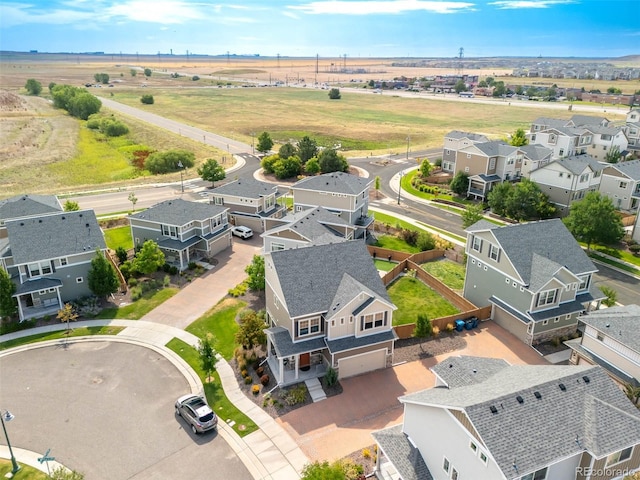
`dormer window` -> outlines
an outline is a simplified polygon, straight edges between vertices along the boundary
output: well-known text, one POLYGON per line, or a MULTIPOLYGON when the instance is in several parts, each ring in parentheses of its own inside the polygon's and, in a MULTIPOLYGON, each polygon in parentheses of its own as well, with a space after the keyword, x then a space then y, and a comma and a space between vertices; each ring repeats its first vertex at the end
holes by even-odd
POLYGON ((578 291, 580 291, 588 289, 590 284, 590 276, 582 276, 584 277, 579 277, 580 281, 580 283, 578 287, 578 291))
POLYGON ((538 296, 537 306, 539 307, 554 304, 556 300, 557 290, 549 290, 541 292, 538 296))

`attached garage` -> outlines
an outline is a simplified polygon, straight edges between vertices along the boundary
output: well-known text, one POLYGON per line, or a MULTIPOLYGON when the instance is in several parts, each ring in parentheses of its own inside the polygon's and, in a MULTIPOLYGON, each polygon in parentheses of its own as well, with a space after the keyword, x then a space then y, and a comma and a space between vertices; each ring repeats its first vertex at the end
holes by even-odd
POLYGON ((387 348, 377 350, 343 358, 338 360, 338 371, 339 379, 341 379, 353 376, 375 370, 385 368, 386 364, 387 348))
POLYGON ((229 214, 230 219, 231 223, 237 226, 245 226, 252 229, 256 233, 261 233, 264 231, 263 224, 263 220, 261 217, 257 216, 242 214, 238 214, 237 211, 229 214))
POLYGON ((531 340, 531 336, 527 332, 527 324, 514 317, 502 308, 494 304, 492 314, 492 320, 499 325, 516 336, 526 344, 530 344, 531 340))

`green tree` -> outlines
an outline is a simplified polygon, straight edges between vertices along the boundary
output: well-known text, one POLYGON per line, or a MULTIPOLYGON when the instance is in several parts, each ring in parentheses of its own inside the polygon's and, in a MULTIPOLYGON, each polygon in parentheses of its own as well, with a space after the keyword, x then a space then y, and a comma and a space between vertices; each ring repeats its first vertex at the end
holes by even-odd
POLYGON ((266 344, 266 334, 264 330, 267 326, 263 318, 262 318, 254 311, 250 309, 246 309, 241 312, 239 318, 239 327, 235 335, 235 341, 247 349, 251 349, 257 346, 266 344))
POLYGON ((602 292, 606 297, 602 302, 606 307, 612 307, 616 305, 617 301, 617 292, 613 288, 606 286, 598 286, 602 292))
POLYGON ((70 200, 68 200, 64 202, 63 208, 65 212, 76 211, 80 210, 80 208, 78 202, 70 200))
POLYGON ((112 264, 108 261, 103 253, 99 250, 97 250, 96 255, 91 262, 91 266, 88 273, 88 285, 93 294, 99 297, 106 297, 110 294, 117 292, 119 285, 117 274, 112 264))
POLYGON ((293 156, 286 158, 281 158, 273 164, 273 172, 277 179, 285 179, 294 177, 300 174, 302 170, 302 164, 297 156, 293 156))
POLYGON ((318 147, 316 141, 305 135, 298 143, 297 148, 297 153, 302 163, 306 165, 306 162, 312 158, 316 157, 318 151, 318 147))
POLYGON ((542 193, 538 185, 534 182, 525 178, 511 189, 507 197, 505 208, 508 217, 518 221, 548 218, 552 216, 556 210, 554 206, 550 203, 546 194, 542 193))
POLYGON ((264 157, 261 162, 261 166, 266 174, 273 174, 274 172, 274 167, 275 163, 279 161, 280 159, 279 155, 275 154, 276 155, 272 155, 264 157))
POLYGON ((2 268, 0 268, 0 319, 14 317, 18 312, 16 299, 12 296, 16 293, 16 285, 11 279, 8 273, 2 268))
POLYGON ((428 315, 423 314, 419 314, 416 321, 416 326, 414 330, 413 335, 415 337, 421 338, 431 336, 432 332, 432 325, 430 321, 427 316, 428 315))
POLYGON ((433 168, 433 166, 427 158, 426 158, 422 160, 420 167, 420 173, 423 178, 425 178, 429 177, 431 172, 433 168))
POLYGON ((153 95, 149 94, 146 94, 142 95, 140 100, 142 104, 146 104, 149 105, 154 104, 154 99, 153 95))
POLYGON ((525 132, 523 128, 518 128, 511 136, 509 141, 510 145, 517 147, 524 146, 528 144, 528 140, 525 132))
POLYGON ((461 215, 462 219, 462 225, 464 229, 465 229, 474 224, 483 218, 484 211, 482 203, 468 205, 461 215))
POLYGON ((506 93, 506 89, 505 85, 503 81, 498 81, 493 84, 494 89, 493 92, 493 97, 501 97, 505 95, 506 93))
POLYGON ((128 200, 132 203, 132 210, 135 211, 135 206, 138 200, 134 192, 130 192, 128 196, 128 200))
POLYGON ((617 95, 622 94, 622 93, 621 89, 613 87, 610 87, 607 89, 607 93, 610 94, 615 94, 617 95))
POLYGON ((571 205, 569 215, 564 220, 567 227, 576 239, 586 243, 588 251, 593 243, 610 244, 619 241, 624 235, 624 229, 621 218, 617 213, 612 201, 609 197, 601 195, 597 190, 589 193, 583 199, 571 205))
POLYGON ((65 303, 62 309, 59 310, 56 317, 58 319, 62 322, 67 324, 67 334, 71 333, 70 332, 70 321, 76 321, 79 316, 75 311, 73 307, 70 303, 65 303))
POLYGON ((56 85, 58 85, 54 82, 50 82, 48 86, 49 92, 51 93, 56 85))
POLYGON ((340 90, 336 88, 331 88, 329 92, 328 93, 329 98, 333 100, 342 98, 341 97, 340 90))
POLYGON ((164 174, 179 171, 184 168, 190 168, 194 166, 195 162, 195 157, 194 153, 186 150, 173 149, 162 152, 154 152, 145 160, 145 168, 154 174, 164 174))
POLYGON ((460 196, 466 196, 468 191, 469 181, 469 176, 466 172, 458 171, 454 176, 450 183, 450 189, 456 194, 460 196))
POLYGON ((424 231, 418 233, 416 241, 416 246, 420 251, 424 251, 433 250, 436 246, 436 239, 432 233, 424 231))
POLYGON ((288 142, 283 145, 279 148, 278 154, 281 159, 286 159, 297 154, 297 149, 290 143, 288 142))
POLYGON ((26 89, 28 94, 31 95, 36 95, 36 96, 40 94, 42 90, 42 84, 38 81, 32 78, 31 78, 26 81, 25 88, 26 89))
POLYGON ((118 246, 115 251, 116 256, 118 259, 119 264, 123 264, 128 258, 128 253, 126 249, 122 246, 118 246))
POLYGON ((332 148, 323 149, 318 156, 318 160, 321 173, 342 172, 347 172, 349 168, 349 165, 346 159, 343 155, 338 154, 336 150, 332 148))
POLYGON ((198 175, 205 181, 210 181, 212 184, 212 188, 215 187, 215 182, 223 180, 226 178, 226 173, 223 167, 214 159, 207 159, 197 170, 198 175))
POLYGON ((250 264, 245 268, 245 272, 249 275, 247 282, 250 289, 254 291, 265 291, 265 270, 264 257, 258 255, 254 255, 250 264))
POLYGON ((207 382, 210 382, 210 378, 211 374, 215 369, 216 364, 218 360, 215 353, 207 334, 207 336, 199 341, 198 347, 198 351, 200 362, 202 369, 205 373, 207 382))
POLYGON ((267 131, 261 133, 258 137, 258 141, 256 149, 261 153, 265 153, 271 150, 274 144, 274 143, 267 131))
POLYGON ((130 74, 132 77, 136 77, 137 75, 137 70, 135 69, 130 69, 130 74))
POLYGON ((374 186, 376 193, 376 198, 380 197, 379 196, 379 191, 381 187, 381 180, 380 176, 376 176, 374 180, 374 186))
POLYGON ((506 216, 507 212, 507 202, 513 188, 512 184, 506 182, 497 184, 493 187, 487 196, 487 202, 492 212, 500 216, 506 216))
POLYGON ((320 166, 318 161, 317 158, 313 157, 304 164, 304 169, 307 174, 311 175, 315 175, 319 173, 320 171, 320 166))
POLYGON ((518 85, 516 88, 515 93, 518 95, 524 95, 525 92, 523 87, 522 85, 518 85))
POLYGON ((488 87, 489 86, 493 86, 495 82, 495 79, 492 77, 490 76, 486 78, 485 81, 488 87))
POLYGON ((484 88, 488 87, 488 84, 486 80, 480 80, 478 84, 478 87, 484 88))
POLYGON ((630 383, 626 383, 623 387, 623 391, 624 391, 626 396, 635 404, 637 405, 640 400, 640 387, 634 386, 634 385, 630 383))
POLYGON ((108 84, 110 79, 109 74, 105 73, 95 73, 94 76, 95 81, 104 84, 108 84))
POLYGON ((461 79, 462 80, 458 80, 454 88, 456 93, 458 94, 462 92, 467 91, 467 88, 465 82, 461 79))
POLYGON ((120 121, 112 118, 104 118, 100 123, 100 129, 102 133, 109 137, 116 137, 124 135, 129 133, 129 129, 127 125, 120 121))
POLYGON ((144 72, 145 77, 150 77, 152 74, 152 70, 150 68, 146 68, 145 67, 144 72))
POLYGON ((133 261, 133 269, 139 273, 147 275, 153 273, 165 263, 165 258, 164 254, 160 249, 155 241, 151 240, 145 241, 140 250, 136 255, 133 261))
POLYGON ((529 87, 526 92, 526 95, 531 98, 532 97, 536 97, 538 94, 538 90, 537 88, 532 86, 533 87, 529 87))
POLYGON ((83 120, 87 120, 92 115, 99 112, 102 105, 100 100, 88 92, 82 92, 75 95, 69 100, 68 109, 69 114, 83 120))
POLYGON ((614 146, 606 153, 605 157, 605 161, 608 163, 614 164, 619 162, 622 156, 622 155, 618 146, 614 146))

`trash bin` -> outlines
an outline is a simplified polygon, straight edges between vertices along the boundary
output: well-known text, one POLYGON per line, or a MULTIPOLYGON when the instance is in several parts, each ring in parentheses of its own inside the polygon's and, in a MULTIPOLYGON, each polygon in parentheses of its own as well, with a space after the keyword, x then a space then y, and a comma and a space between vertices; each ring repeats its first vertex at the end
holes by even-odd
POLYGON ((471 319, 473 323, 473 328, 477 328, 479 324, 479 319, 476 317, 472 317, 472 319, 471 319))
POLYGON ((473 327, 473 320, 471 319, 467 319, 465 322, 465 326, 466 330, 471 330, 473 327))
POLYGON ((465 326, 465 321, 460 319, 459 319, 455 321, 455 326, 456 330, 460 332, 463 331, 463 330, 465 326))

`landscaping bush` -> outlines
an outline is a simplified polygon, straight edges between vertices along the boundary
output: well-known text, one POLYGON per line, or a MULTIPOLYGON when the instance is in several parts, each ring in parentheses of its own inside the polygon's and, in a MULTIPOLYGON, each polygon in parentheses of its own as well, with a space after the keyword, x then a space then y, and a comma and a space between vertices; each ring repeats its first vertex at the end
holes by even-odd
POLYGON ((35 327, 37 319, 26 320, 21 322, 17 321, 13 321, 5 318, 0 323, 0 335, 3 335, 35 327))
POLYGON ((130 289, 130 293, 132 301, 136 301, 142 297, 143 292, 141 287, 136 286, 130 289))
POLYGON ((169 270, 169 274, 174 275, 178 274, 178 267, 172 265, 169 270))
POLYGON ((163 281, 163 287, 166 288, 170 286, 170 277, 169 275, 165 275, 163 281))
POLYGON ((433 337, 437 337, 438 336, 440 332, 440 328, 437 326, 433 326, 432 331, 432 335, 433 337))
POLYGON ((100 129, 102 133, 109 137, 116 137, 124 135, 129 133, 129 128, 123 123, 117 120, 107 118, 100 121, 100 129))
POLYGON ((295 387, 288 391, 284 399, 285 403, 290 406, 305 402, 307 391, 305 385, 302 384, 295 387))
POLYGON ((432 325, 430 321, 426 315, 418 315, 414 332, 414 336, 419 338, 426 337, 432 335, 433 330, 432 325))
POLYGON ((154 104, 154 99, 153 95, 147 94, 143 95, 142 96, 140 100, 142 104, 154 104))
POLYGON ((246 377, 248 376, 248 372, 246 368, 241 370, 241 375, 242 377, 246 377))
POLYGON ((254 384, 251 389, 253 394, 256 395, 258 394, 260 390, 260 386, 255 384, 254 384))
POLYGON ((258 376, 262 376, 264 372, 264 368, 260 366, 256 369, 256 373, 258 376))
POLYGON ((115 253, 118 260, 119 264, 122 264, 127 260, 128 256, 127 250, 123 247, 119 245, 116 249, 115 253))
POLYGON ((431 233, 427 232, 420 232, 418 235, 415 246, 421 251, 425 251, 432 250, 436 247, 436 238, 431 233))
POLYGON ((252 381, 253 381, 251 376, 246 376, 244 379, 244 383, 247 384, 247 385, 252 383, 252 381))
POLYGON ((191 261, 191 262, 188 263, 188 269, 191 270, 195 270, 197 266, 196 262, 191 261))
POLYGON ((640 244, 632 244, 634 245, 630 245, 629 248, 630 252, 634 254, 634 255, 638 255, 640 252, 640 244))
POLYGON ((269 383, 270 379, 269 375, 265 374, 260 377, 260 382, 263 386, 267 386, 269 383))
POLYGON ((447 323, 446 328, 447 332, 452 333, 454 329, 454 324, 450 322, 451 323, 447 323))
POLYGON ((129 287, 134 287, 138 285, 138 279, 132 277, 128 279, 127 283, 129 287))
POLYGON ((416 246, 417 240, 419 235, 418 231, 414 230, 405 229, 401 229, 400 231, 400 235, 401 239, 405 241, 408 244, 412 246, 416 246))
POLYGON ((338 379, 338 375, 336 371, 333 367, 330 367, 327 371, 324 376, 324 379, 328 387, 332 387, 333 386, 337 383, 338 379))

